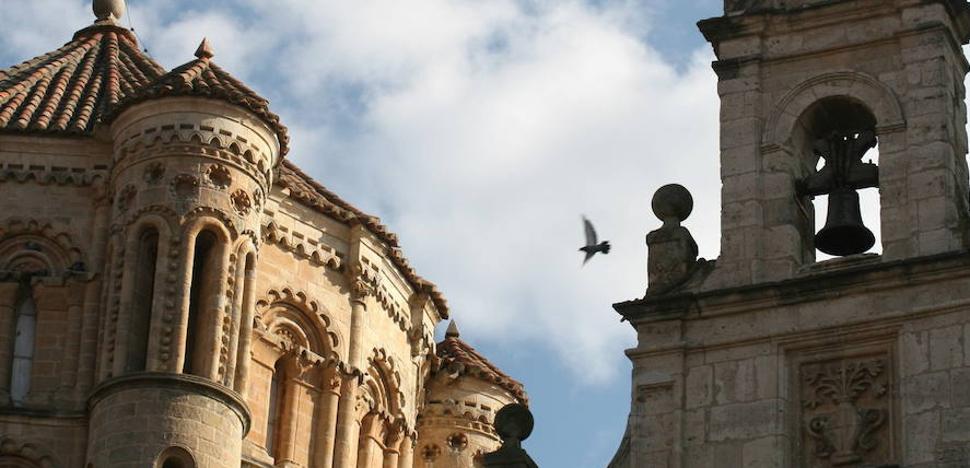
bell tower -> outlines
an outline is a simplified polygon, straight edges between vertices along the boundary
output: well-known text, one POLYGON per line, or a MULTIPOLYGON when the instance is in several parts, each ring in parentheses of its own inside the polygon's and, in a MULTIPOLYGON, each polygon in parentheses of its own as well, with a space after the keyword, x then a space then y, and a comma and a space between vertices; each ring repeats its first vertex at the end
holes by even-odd
POLYGON ((864 227, 858 214, 857 189, 878 186, 883 262, 965 249, 967 245, 968 197, 966 116, 964 79, 968 64, 960 49, 970 35, 970 15, 965 1, 845 0, 725 1, 725 15, 699 22, 701 31, 714 47, 721 107, 722 250, 713 284, 723 287, 786 279, 815 262, 817 250, 836 256, 864 253, 873 245, 872 226, 864 227), (828 195, 829 212, 825 230, 816 233, 811 197, 828 195), (871 146, 878 150, 878 166, 863 161, 863 155, 871 146))
POLYGON ((967 386, 970 382, 970 256, 965 79, 969 65, 961 49, 970 39, 970 4, 963 0, 726 0, 724 15, 699 22, 700 31, 713 46, 720 101, 721 251, 717 260, 698 259, 696 243, 683 222, 694 204, 706 204, 675 183, 657 190, 651 207, 663 224, 647 236, 649 284, 644 297, 613 306, 637 331, 638 345, 626 353, 633 363, 630 421, 611 467, 759 467, 970 466, 967 386), (878 189, 880 226, 866 225, 860 214, 859 191, 878 189), (827 196, 828 212, 821 229, 816 229, 813 198, 827 196), (881 253, 874 233, 881 230, 881 253), (838 258, 821 260, 818 251, 838 258))

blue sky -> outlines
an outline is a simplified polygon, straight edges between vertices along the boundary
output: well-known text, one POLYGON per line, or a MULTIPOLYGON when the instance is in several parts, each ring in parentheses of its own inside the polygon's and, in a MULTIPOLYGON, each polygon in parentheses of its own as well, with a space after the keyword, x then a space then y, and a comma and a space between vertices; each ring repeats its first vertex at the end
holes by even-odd
MULTIPOLYGON (((291 159, 345 198, 381 218, 401 236, 404 251, 423 275, 438 283, 448 297, 464 338, 528 387, 538 426, 527 447, 541 467, 605 467, 621 439, 629 406, 629 364, 622 351, 635 345, 635 331, 619 321, 610 304, 642 295, 645 288, 645 233, 659 225, 648 209, 650 197, 659 186, 676 180, 694 191, 696 209, 689 222, 704 257, 716 257, 718 249, 717 100, 710 49, 694 26, 697 20, 719 14, 721 0, 276 0, 232 0, 201 2, 178 0, 131 0, 131 22, 149 52, 168 68, 189 60, 203 35, 212 41, 217 62, 267 97, 293 133, 291 159), (614 252, 580 269, 581 214, 587 214, 614 245, 614 252)), ((4 67, 56 48, 91 20, 89 0, 0 0, 0 66, 4 67)))

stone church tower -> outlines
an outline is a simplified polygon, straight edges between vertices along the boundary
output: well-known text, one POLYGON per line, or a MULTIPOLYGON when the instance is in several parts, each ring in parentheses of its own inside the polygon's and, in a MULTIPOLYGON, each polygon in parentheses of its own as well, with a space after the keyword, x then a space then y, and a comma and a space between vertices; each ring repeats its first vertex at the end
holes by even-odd
POLYGON ((526 400, 522 386, 499 371, 452 333, 439 345, 434 340, 435 326, 450 315, 446 300, 433 284, 417 275, 400 250, 397 239, 379 220, 356 209, 287 161, 289 134, 267 101, 216 64, 213 49, 204 40, 191 61, 169 72, 142 51, 133 32, 117 24, 124 13, 123 0, 94 0, 96 23, 79 31, 61 48, 0 72, 0 468, 238 468, 242 467, 389 468, 472 466, 477 450, 490 451, 500 446, 491 421, 504 403, 526 400), (424 446, 452 447, 460 464, 415 459, 419 439, 424 446), (438 414, 445 405, 462 409, 438 414))
POLYGON ((853 466, 970 467, 970 265, 965 76, 969 66, 961 48, 970 38, 970 7, 964 0, 725 0, 725 15, 699 22, 701 31, 714 47, 721 102, 721 254, 714 262, 697 258, 697 246, 682 222, 689 216, 694 202, 685 188, 671 184, 656 192, 652 207, 664 225, 647 236, 649 286, 644 298, 614 305, 638 332, 638 346, 627 353, 633 363, 632 407, 626 434, 611 467, 834 467, 853 466), (858 189, 878 187, 882 253, 868 253, 874 238, 859 216, 858 189), (828 196, 826 227, 816 233, 812 197, 828 196), (862 158, 872 148, 879 150, 877 164, 862 158), (816 249, 837 257, 823 261, 816 258, 816 249))

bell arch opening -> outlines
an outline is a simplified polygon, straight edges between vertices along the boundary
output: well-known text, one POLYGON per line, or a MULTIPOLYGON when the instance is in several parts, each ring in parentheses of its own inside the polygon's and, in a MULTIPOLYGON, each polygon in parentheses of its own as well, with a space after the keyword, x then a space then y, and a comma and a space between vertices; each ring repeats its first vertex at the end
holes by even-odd
POLYGON ((882 251, 879 195, 878 140, 876 136, 877 119, 871 110, 859 100, 846 96, 834 96, 821 99, 807 108, 797 122, 790 141, 800 163, 796 173, 797 193, 802 219, 796 224, 801 235, 803 255, 806 263, 864 253, 878 253, 882 251))

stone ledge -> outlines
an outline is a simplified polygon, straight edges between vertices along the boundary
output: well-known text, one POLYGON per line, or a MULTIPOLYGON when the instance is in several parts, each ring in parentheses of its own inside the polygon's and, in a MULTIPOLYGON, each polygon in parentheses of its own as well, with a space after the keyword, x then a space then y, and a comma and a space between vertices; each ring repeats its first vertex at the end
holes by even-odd
POLYGON ((193 375, 146 372, 126 375, 108 380, 97 386, 92 392, 88 400, 88 408, 89 412, 100 402, 110 395, 132 389, 173 389, 210 398, 227 406, 239 417, 242 428, 243 438, 247 435, 251 426, 251 410, 239 394, 232 390, 214 383, 209 380, 193 375))
POLYGON ((687 318, 690 313, 702 309, 711 310, 722 309, 727 312, 817 301, 843 296, 847 292, 878 289, 892 289, 900 287, 913 287, 920 284, 932 283, 941 278, 953 279, 970 275, 970 253, 963 250, 929 256, 889 261, 875 261, 847 262, 843 268, 808 271, 797 277, 785 280, 697 292, 684 292, 617 303, 612 306, 624 319, 633 322, 647 322, 680 318, 687 318))

